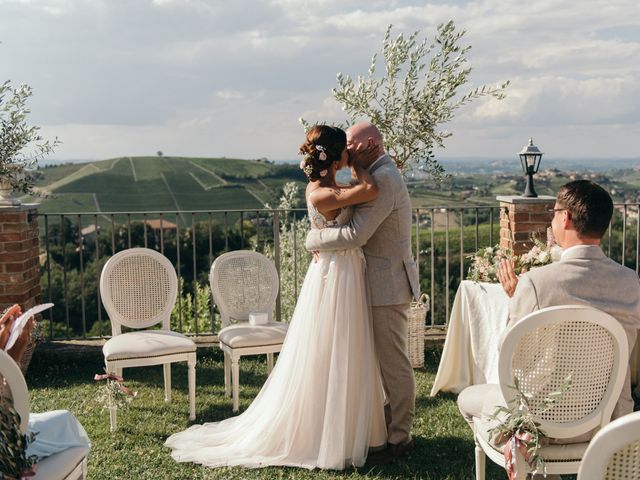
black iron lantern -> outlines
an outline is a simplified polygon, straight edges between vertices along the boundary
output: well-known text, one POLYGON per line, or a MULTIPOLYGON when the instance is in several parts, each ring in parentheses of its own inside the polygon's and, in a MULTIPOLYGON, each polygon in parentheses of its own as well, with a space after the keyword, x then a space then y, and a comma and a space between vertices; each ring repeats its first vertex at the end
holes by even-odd
POLYGON ((527 177, 525 190, 522 196, 525 197, 537 197, 537 193, 535 191, 533 183, 533 175, 537 173, 543 153, 534 145, 530 137, 528 145, 523 148, 519 155, 523 171, 527 177))

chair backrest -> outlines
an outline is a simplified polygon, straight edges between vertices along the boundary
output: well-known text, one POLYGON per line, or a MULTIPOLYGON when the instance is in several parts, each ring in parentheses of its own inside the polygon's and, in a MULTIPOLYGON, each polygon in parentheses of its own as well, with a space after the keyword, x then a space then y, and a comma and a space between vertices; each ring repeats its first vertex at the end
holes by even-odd
POLYGON ((121 325, 136 329, 147 328, 162 322, 162 328, 168 331, 171 312, 176 301, 178 286, 177 276, 174 267, 168 259, 158 252, 144 248, 132 248, 117 253, 107 261, 102 271, 100 279, 100 297, 112 323, 112 335, 120 335, 121 325))
POLYGON ((263 255, 252 251, 234 251, 223 254, 213 262, 210 272, 210 284, 214 301, 219 308, 221 315, 223 327, 239 321, 247 321, 250 313, 267 313, 271 321, 274 304, 278 294, 279 282, 277 271, 273 262, 263 255))
POLYGON ((588 306, 569 305, 545 308, 527 315, 509 330, 502 345, 499 362, 499 376, 502 392, 507 402, 518 394, 511 387, 517 378, 521 391, 530 398, 528 403, 531 412, 549 437, 558 438, 568 438, 584 434, 608 423, 623 386, 626 370, 628 366, 628 342, 624 330, 617 320, 604 312, 588 306), (559 391, 565 380, 570 374, 572 378, 571 386, 548 411, 544 411, 543 402, 551 393, 559 391))
POLYGON ((577 480, 612 480, 635 479, 640 478, 640 411, 624 416, 610 423, 595 435, 585 453, 578 472, 577 480))
POLYGON ((0 381, 3 385, 0 385, 0 391, 5 397, 8 390, 13 401, 13 406, 20 416, 20 428, 23 434, 27 432, 29 415, 30 402, 29 395, 26 383, 19 366, 15 362, 5 351, 0 350, 0 381))

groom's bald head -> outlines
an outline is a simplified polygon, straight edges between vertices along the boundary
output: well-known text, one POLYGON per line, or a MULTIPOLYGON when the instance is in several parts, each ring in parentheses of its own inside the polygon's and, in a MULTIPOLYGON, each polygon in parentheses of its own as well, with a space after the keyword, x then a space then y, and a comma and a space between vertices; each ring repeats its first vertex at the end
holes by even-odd
POLYGON ((380 132, 376 126, 369 122, 359 122, 347 129, 347 142, 355 145, 360 144, 368 145, 371 144, 378 145, 383 151, 383 139, 380 132))
MULTIPOLYGON (((351 158, 355 158, 354 156, 355 152, 363 150, 372 145, 376 147, 378 155, 382 155, 384 152, 383 138, 380 132, 376 126, 369 122, 358 122, 346 130, 347 138, 347 148, 351 158)), ((369 165, 361 165, 366 168, 369 165)))

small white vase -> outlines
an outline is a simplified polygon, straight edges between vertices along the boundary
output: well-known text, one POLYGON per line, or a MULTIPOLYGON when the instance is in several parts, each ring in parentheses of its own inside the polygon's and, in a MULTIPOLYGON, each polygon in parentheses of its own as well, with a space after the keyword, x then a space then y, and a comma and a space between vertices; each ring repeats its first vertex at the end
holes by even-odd
POLYGON ((14 206, 22 204, 19 199, 13 197, 12 192, 13 194, 13 188, 9 182, 5 180, 0 180, 0 206, 14 206))

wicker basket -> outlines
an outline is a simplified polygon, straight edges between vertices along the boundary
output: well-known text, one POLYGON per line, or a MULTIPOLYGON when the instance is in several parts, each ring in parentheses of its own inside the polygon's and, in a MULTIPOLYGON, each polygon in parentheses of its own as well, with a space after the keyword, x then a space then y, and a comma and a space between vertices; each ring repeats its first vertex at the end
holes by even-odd
POLYGON ((408 353, 411 364, 413 368, 420 368, 424 367, 424 353, 425 331, 425 325, 426 315, 429 310, 430 306, 429 298, 427 294, 422 294, 419 299, 411 304, 408 314, 408 353))
POLYGON ((22 373, 25 377, 35 349, 37 344, 36 339, 32 335, 26 347, 20 362, 19 366, 22 373))

